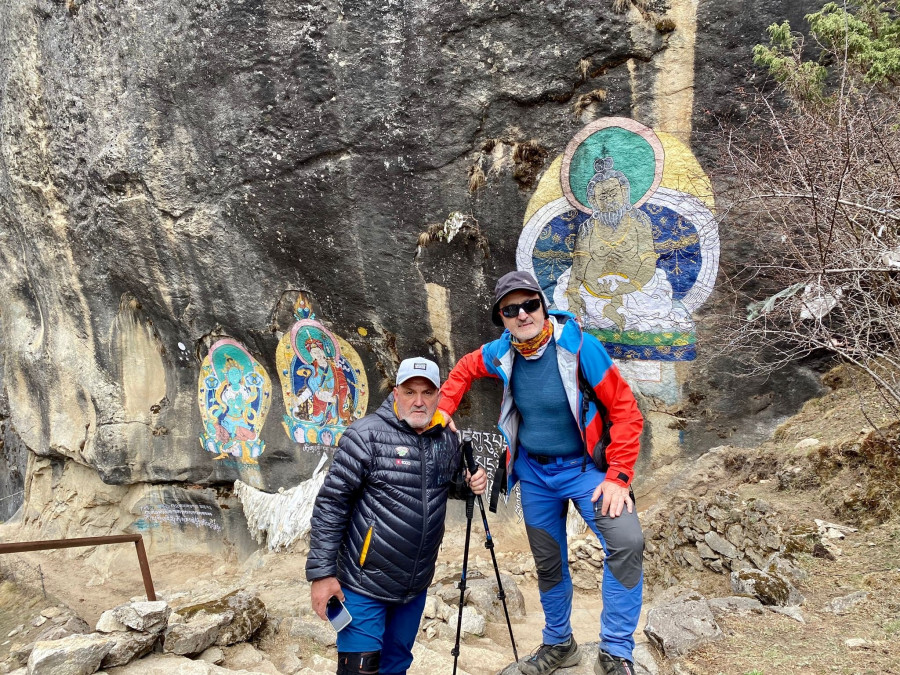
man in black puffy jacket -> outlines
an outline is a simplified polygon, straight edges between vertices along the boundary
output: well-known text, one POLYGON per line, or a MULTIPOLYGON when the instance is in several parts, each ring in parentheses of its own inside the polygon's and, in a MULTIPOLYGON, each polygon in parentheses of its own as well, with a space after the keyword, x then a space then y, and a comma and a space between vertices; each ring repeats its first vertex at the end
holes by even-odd
MULTIPOLYGON (((314 612, 326 620, 325 606, 332 595, 342 599, 353 620, 337 634, 338 674, 404 674, 412 661, 412 650, 443 534, 447 499, 454 484, 462 474, 462 459, 458 440, 438 410, 440 380, 437 363, 417 357, 402 361, 393 392, 377 411, 353 423, 342 436, 331 467, 316 500, 311 522, 310 548, 306 569, 314 612)), ((473 477, 464 472, 472 492, 483 494, 487 483, 486 472, 480 467, 473 477)))

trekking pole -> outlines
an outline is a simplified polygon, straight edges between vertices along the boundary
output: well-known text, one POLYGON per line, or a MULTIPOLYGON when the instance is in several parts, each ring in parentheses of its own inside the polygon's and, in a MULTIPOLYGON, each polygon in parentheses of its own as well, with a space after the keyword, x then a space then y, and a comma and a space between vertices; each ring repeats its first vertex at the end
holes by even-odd
MULTIPOLYGON (((489 528, 483 501, 481 495, 476 495, 483 523, 486 538, 485 547, 490 551, 498 587, 497 598, 501 600, 510 636, 515 661, 518 662, 518 655, 506 601, 506 594, 503 586, 494 548, 494 542, 489 528)), ((478 467, 474 459, 472 444, 472 432, 467 430, 463 434, 463 451, 470 474, 474 475, 478 467)), ((467 534, 466 550, 468 550, 468 536, 467 534)))
POLYGON ((454 658, 453 667, 453 675, 456 675, 458 657, 460 653, 461 628, 466 586, 469 549, 472 522, 474 510, 474 501, 475 495, 470 489, 466 498, 466 514, 467 522, 463 562, 461 576, 459 584, 460 593, 458 617, 456 635, 456 641, 451 653, 454 658))

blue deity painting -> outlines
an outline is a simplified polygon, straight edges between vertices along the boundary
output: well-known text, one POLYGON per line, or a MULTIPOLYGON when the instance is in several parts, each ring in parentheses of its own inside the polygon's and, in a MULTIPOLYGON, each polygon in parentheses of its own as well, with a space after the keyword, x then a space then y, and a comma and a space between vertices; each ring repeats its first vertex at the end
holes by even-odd
POLYGON ((240 343, 230 339, 222 339, 213 344, 202 363, 198 391, 198 402, 205 432, 199 437, 202 447, 215 455, 216 460, 234 458, 246 464, 256 464, 264 449, 264 442, 259 438, 271 401, 271 382, 265 370, 240 343))

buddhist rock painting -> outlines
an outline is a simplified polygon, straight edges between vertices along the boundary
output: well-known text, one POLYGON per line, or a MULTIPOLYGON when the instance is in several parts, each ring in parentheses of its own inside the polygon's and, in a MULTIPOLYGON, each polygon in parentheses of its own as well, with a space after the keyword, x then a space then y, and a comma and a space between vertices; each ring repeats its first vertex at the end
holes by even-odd
POLYGON ((271 382, 264 368, 240 343, 231 339, 221 339, 213 344, 202 364, 199 381, 198 402, 205 432, 199 437, 202 447, 215 455, 214 460, 234 459, 247 464, 256 464, 265 447, 260 435, 271 401, 271 382))
POLYGON ((696 356, 696 334, 693 314, 711 294, 718 269, 719 242, 711 183, 687 146, 672 135, 651 129, 628 118, 601 118, 583 128, 544 174, 529 204, 517 250, 517 268, 533 272, 553 306, 577 314, 586 330, 600 339, 629 379, 661 383, 668 379, 666 399, 673 398, 674 374, 660 364, 693 360, 696 356))
POLYGON ((364 415, 368 401, 367 379, 358 354, 346 341, 330 331, 317 319, 307 299, 301 293, 295 305, 294 315, 297 320, 280 341, 276 357, 286 410, 282 423, 289 437, 299 443, 335 446, 348 425, 364 415))

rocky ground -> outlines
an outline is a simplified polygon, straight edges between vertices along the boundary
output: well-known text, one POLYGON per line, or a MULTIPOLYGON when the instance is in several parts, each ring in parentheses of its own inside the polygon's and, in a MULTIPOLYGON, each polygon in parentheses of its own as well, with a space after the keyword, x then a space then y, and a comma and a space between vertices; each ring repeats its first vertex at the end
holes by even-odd
MULTIPOLYGON (((879 674, 900 672, 900 534, 897 430, 872 391, 857 389, 846 371, 830 374, 831 393, 808 404, 759 448, 720 447, 691 462, 654 468, 655 481, 639 484, 639 503, 647 540, 645 609, 636 654, 641 672, 695 675, 801 673, 879 674)), ((154 653, 124 667, 104 667, 110 675, 132 673, 334 673, 334 632, 310 613, 302 550, 286 554, 259 552, 242 562, 192 556, 164 556, 150 560, 158 593, 174 612, 154 643, 154 653), (266 619, 247 620, 243 637, 225 626, 220 598, 233 590, 245 591, 265 605, 266 619), (211 643, 186 642, 185 630, 204 621, 218 630, 211 643)), ((32 672, 42 672, 31 644, 42 635, 81 634, 112 625, 105 611, 142 597, 137 569, 98 572, 89 551, 6 556, 0 562, 0 672, 14 671, 32 657, 32 672)), ((474 675, 515 672, 507 627, 489 586, 494 576, 489 556, 479 543, 473 550, 471 589, 464 616, 467 633, 459 659, 459 672, 474 675)), ((459 591, 453 585, 461 567, 463 532, 457 525, 448 531, 416 649, 411 675, 451 672, 459 591)), ((534 569, 523 537, 498 538, 498 559, 505 581, 520 658, 539 643, 542 622, 534 569)), ((570 546, 570 566, 577 589, 573 619, 576 640, 585 646, 582 664, 565 672, 569 675, 591 674, 600 604, 597 576, 603 555, 587 537, 574 537, 570 546)), ((142 631, 127 628, 134 640, 142 631)))

